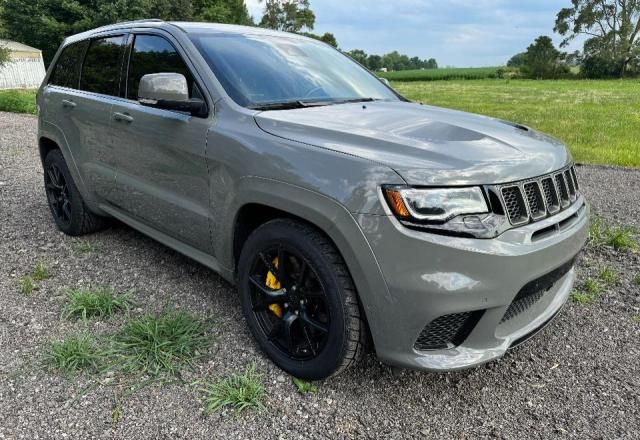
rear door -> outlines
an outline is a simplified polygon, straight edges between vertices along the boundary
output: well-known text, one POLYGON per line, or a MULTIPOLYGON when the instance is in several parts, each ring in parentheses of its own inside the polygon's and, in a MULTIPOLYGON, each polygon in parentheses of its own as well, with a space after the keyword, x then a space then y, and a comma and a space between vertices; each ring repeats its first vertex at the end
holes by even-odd
POLYGON ((205 252, 211 252, 209 228, 209 192, 207 164, 205 154, 207 132, 211 122, 207 116, 197 117, 178 112, 142 106, 137 100, 138 85, 142 76, 155 73, 181 73, 187 78, 191 96, 204 97, 191 69, 168 35, 146 32, 134 34, 130 44, 125 98, 113 104, 111 116, 114 127, 114 151, 117 171, 113 203, 130 215, 148 225, 205 252))
POLYGON ((116 34, 74 43, 66 47, 60 55, 47 85, 43 91, 44 106, 47 110, 43 117, 46 122, 56 127, 67 144, 73 162, 77 167, 85 188, 91 193, 99 198, 108 199, 113 188, 115 176, 110 134, 110 113, 113 102, 120 93, 120 78, 124 53, 125 34, 116 34))

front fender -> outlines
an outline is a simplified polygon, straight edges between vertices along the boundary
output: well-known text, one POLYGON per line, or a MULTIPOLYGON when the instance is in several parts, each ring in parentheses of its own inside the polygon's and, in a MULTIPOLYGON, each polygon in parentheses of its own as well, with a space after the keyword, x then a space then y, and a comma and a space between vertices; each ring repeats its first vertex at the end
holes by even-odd
POLYGON ((237 196, 233 198, 229 211, 235 214, 214 233, 214 242, 223 243, 219 257, 225 266, 234 268, 233 243, 234 227, 237 214, 245 204, 260 204, 270 206, 306 220, 322 230, 334 243, 343 257, 357 289, 361 303, 367 317, 374 341, 382 330, 379 324, 384 317, 381 314, 383 302, 391 301, 391 297, 377 260, 364 234, 355 218, 345 207, 333 199, 319 193, 297 186, 276 180, 259 177, 244 177, 238 181, 237 196))

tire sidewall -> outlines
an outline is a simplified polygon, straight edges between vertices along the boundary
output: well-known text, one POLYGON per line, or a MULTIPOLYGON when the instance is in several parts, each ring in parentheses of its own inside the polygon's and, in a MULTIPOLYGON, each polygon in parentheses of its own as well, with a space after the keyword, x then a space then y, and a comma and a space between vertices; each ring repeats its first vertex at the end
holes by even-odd
POLYGON ((242 251, 239 263, 238 286, 244 315, 251 332, 261 348, 284 370, 296 377, 311 380, 321 379, 329 376, 340 367, 345 356, 348 339, 346 324, 345 292, 341 283, 331 264, 323 253, 307 234, 283 222, 274 221, 263 225, 250 236, 242 251), (269 340, 257 320, 252 309, 251 288, 249 279, 251 266, 257 253, 277 244, 281 244, 298 252, 311 263, 325 290, 330 317, 329 335, 325 345, 320 353, 313 359, 304 361, 291 359, 269 340))
POLYGON ((49 194, 45 187, 47 202, 53 218, 58 228, 67 235, 77 235, 81 229, 82 225, 83 207, 83 203, 82 198, 75 184, 62 154, 61 150, 53 150, 47 154, 44 163, 44 180, 46 186, 47 171, 51 165, 56 165, 62 174, 68 187, 68 191, 71 204, 71 221, 67 223, 62 222, 56 215, 50 201, 49 194))

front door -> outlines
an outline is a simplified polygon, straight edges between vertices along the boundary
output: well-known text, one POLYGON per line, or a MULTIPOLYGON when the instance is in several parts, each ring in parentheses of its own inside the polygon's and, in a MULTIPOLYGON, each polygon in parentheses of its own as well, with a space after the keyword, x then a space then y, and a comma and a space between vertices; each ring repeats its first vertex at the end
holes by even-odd
POLYGON ((111 201, 133 218, 205 252, 211 252, 209 228, 209 190, 207 165, 205 157, 206 142, 210 121, 207 117, 195 117, 183 113, 143 106, 137 102, 138 85, 142 75, 156 73, 181 73, 187 78, 192 96, 199 93, 200 89, 182 58, 167 38, 158 34, 136 34, 131 44, 125 99, 114 103, 111 113, 113 128, 113 146, 116 165, 115 191, 111 201))

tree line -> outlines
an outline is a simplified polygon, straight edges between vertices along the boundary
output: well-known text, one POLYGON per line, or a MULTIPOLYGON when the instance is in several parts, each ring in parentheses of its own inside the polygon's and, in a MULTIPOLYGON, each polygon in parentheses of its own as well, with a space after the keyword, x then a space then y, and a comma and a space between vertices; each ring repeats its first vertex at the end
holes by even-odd
POLYGON ((571 0, 571 7, 561 9, 557 15, 554 30, 563 37, 560 48, 566 47, 571 41, 580 36, 586 36, 582 51, 565 53, 555 47, 550 37, 541 35, 524 52, 514 55, 508 62, 509 67, 518 68, 523 75, 534 78, 557 78, 569 75, 572 67, 579 67, 579 75, 586 78, 608 78, 640 75, 640 0, 571 0))
MULTIPOLYGON (((316 34, 312 32, 315 24, 315 15, 310 6, 310 0, 263 0, 264 8, 263 16, 256 22, 249 13, 244 0, 35 0, 0 0, 0 37, 18 41, 42 50, 45 63, 49 64, 63 39, 70 35, 111 23, 152 17, 175 21, 200 21, 257 26, 305 35, 339 48, 338 42, 332 33, 316 34)), ((346 53, 371 70, 400 70, 430 68, 437 68, 436 59, 422 60, 417 57, 410 58, 396 51, 383 55, 367 55, 363 50, 354 50, 346 53)), ((9 54, 0 48, 0 66, 9 54)))
POLYGON ((377 71, 383 69, 390 71, 415 70, 422 69, 438 69, 437 61, 433 58, 427 59, 421 59, 418 57, 409 58, 407 55, 401 54, 397 51, 390 52, 384 55, 369 55, 364 51, 360 49, 356 49, 346 52, 353 59, 373 71, 377 71))

